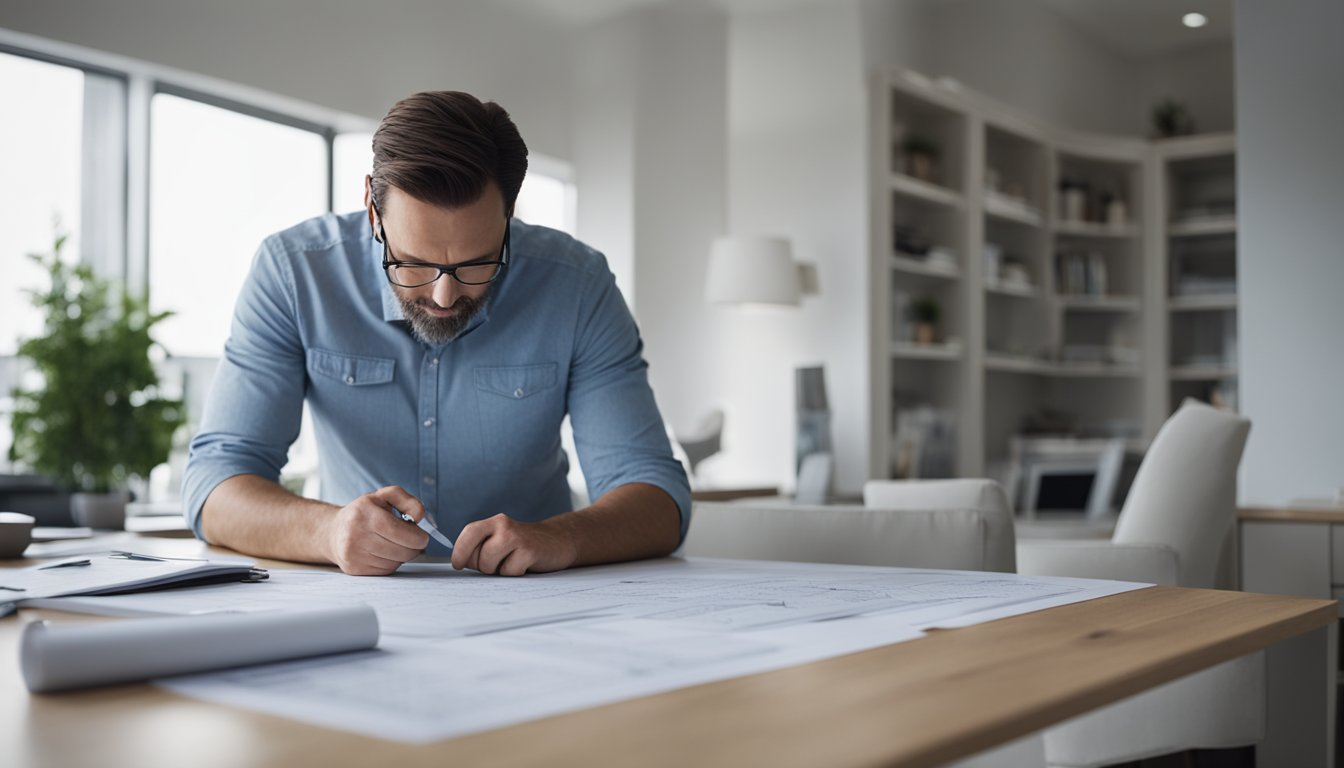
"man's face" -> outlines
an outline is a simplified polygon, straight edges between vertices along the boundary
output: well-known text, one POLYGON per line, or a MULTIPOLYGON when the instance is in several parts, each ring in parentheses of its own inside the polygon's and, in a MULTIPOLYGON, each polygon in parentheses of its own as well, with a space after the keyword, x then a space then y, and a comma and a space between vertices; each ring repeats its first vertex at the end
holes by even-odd
MULTIPOLYGON (((491 181, 477 201, 461 208, 449 209, 422 202, 394 187, 378 203, 382 226, 387 240, 388 258, 394 261, 408 261, 449 266, 482 259, 499 259, 507 225, 502 197, 497 185, 491 181)), ((484 305, 490 285, 464 285, 446 273, 433 283, 415 288, 391 285, 414 335, 426 344, 437 345, 451 340, 484 305)), ((370 204, 370 221, 377 233, 379 222, 370 204)))

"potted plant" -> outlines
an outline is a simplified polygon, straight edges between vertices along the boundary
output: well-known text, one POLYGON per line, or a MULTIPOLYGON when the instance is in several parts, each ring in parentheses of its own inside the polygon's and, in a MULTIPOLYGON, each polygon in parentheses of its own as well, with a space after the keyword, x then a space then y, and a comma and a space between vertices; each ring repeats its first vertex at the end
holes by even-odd
POLYGON ((939 151, 938 145, 932 140, 917 134, 909 134, 902 143, 902 149, 905 159, 905 172, 909 175, 922 181, 933 182, 935 174, 935 166, 939 151))
POLYGON ((31 363, 41 384, 31 389, 16 388, 10 460, 20 461, 72 492, 71 510, 76 524, 97 527, 122 527, 130 478, 146 478, 150 471, 169 457, 173 436, 186 417, 180 400, 162 397, 150 353, 155 344, 149 332, 171 313, 151 313, 146 300, 135 296, 96 275, 88 265, 66 263, 60 256, 67 237, 58 233, 51 255, 31 254, 51 279, 46 291, 29 290, 34 305, 44 312, 44 335, 22 341, 17 354, 31 363))
POLYGON ((1192 134, 1196 131, 1194 121, 1186 106, 1172 99, 1166 99, 1155 105, 1152 112, 1153 125, 1155 138, 1166 138, 1192 134))
POLYGON ((936 342, 937 332, 937 327, 940 317, 940 306, 936 300, 926 297, 913 302, 911 306, 911 315, 915 325, 914 331, 915 343, 923 345, 929 345, 936 342))

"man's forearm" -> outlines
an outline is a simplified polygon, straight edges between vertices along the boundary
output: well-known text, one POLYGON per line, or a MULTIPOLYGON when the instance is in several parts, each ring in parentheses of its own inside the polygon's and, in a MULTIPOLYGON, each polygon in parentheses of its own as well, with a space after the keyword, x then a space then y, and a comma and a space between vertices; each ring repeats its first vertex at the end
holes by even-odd
POLYGON ((670 554, 679 545, 681 520, 678 506, 671 496, 655 485, 635 483, 614 488, 589 507, 546 520, 561 530, 577 545, 577 557, 574 566, 580 566, 661 557, 670 554))
POLYGON ((208 542, 254 556, 312 563, 330 563, 332 557, 326 550, 328 524, 339 509, 330 504, 297 496, 273 482, 255 475, 243 474, 226 479, 210 493, 202 509, 202 530, 208 542))

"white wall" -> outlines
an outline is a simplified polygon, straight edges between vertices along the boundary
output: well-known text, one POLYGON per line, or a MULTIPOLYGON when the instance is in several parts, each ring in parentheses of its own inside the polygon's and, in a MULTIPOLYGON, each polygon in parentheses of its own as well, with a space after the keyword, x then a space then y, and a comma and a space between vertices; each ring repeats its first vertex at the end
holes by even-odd
POLYGON ((569 92, 571 32, 543 20, 517 14, 507 4, 444 0, 399 0, 377 4, 355 0, 116 0, 6 0, 0 10, 0 27, 102 50, 263 89, 349 113, 379 119, 396 100, 419 90, 442 89, 464 90, 504 105, 511 113, 532 150, 555 157, 569 158, 571 118, 569 92))
POLYGON ((605 253, 640 324, 651 381, 665 419, 676 431, 687 431, 712 408, 721 407, 720 335, 703 302, 703 285, 710 242, 725 229, 727 16, 716 9, 672 7, 634 10, 586 30, 576 49, 574 159, 581 198, 578 232, 579 237, 605 253))
POLYGON ((1019 0, 938 0, 929 8, 926 35, 934 44, 930 46, 930 75, 949 75, 1002 103, 1049 124, 1098 133, 1137 135, 1146 131, 1146 115, 1140 104, 1138 65, 1086 31, 1041 4, 1019 0))
POLYGON ((720 11, 671 7, 646 11, 642 55, 641 101, 636 120, 635 187, 635 309, 645 341, 651 381, 666 420, 677 432, 689 430, 711 409, 723 406, 724 376, 720 326, 702 298, 711 240, 725 231, 727 210, 727 76, 728 18, 720 11))
POLYGON ((799 365, 825 364, 836 446, 838 491, 856 493, 867 473, 868 424, 867 293, 866 96, 859 3, 838 1, 737 16, 731 22, 729 40, 729 232, 741 234, 775 234, 792 239, 796 258, 818 264, 820 296, 804 299, 801 309, 751 314, 713 308, 731 356, 725 364, 726 425, 725 446, 738 479, 788 483, 793 475, 794 425, 793 369, 799 365))
POLYGON ((572 154, 578 196, 576 236, 604 253, 627 303, 634 300, 635 119, 639 93, 639 70, 640 23, 637 16, 629 15, 594 26, 583 33, 575 50, 573 67, 574 115, 572 154))
POLYGON ((1344 309, 1344 193, 1340 193, 1344 175, 1344 102, 1338 80, 1344 69, 1344 50, 1337 39, 1344 28, 1344 5, 1336 0, 1285 0, 1271 4, 1253 0, 1237 0, 1236 11, 1239 236, 1238 250, 1242 408, 1253 424, 1242 466, 1242 500, 1271 503, 1299 497, 1332 495, 1344 485, 1344 309))

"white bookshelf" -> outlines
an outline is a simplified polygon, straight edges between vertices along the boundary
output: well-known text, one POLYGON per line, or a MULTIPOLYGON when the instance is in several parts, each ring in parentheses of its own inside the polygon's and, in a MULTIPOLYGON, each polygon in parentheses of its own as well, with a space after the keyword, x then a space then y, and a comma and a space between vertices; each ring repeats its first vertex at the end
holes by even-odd
POLYGON ((1153 400, 1152 418, 1159 423, 1187 397, 1238 407, 1236 258, 1235 139, 1230 133, 1159 141, 1154 143, 1151 170, 1153 194, 1151 212, 1162 224, 1151 236, 1152 260, 1160 266, 1153 290, 1167 310, 1155 319, 1155 364, 1149 391, 1153 400))
POLYGON ((926 405, 954 415, 957 476, 982 476, 1006 458, 1009 440, 1033 414, 1054 410, 1074 414, 1079 431, 1125 435, 1132 446, 1144 447, 1181 398, 1236 381, 1235 351, 1202 348, 1203 342, 1231 339, 1237 302, 1231 276, 1207 265, 1234 256, 1236 221, 1222 194, 1234 164, 1231 135, 1160 141, 1075 133, 1042 123, 972 92, 905 72, 875 77, 872 88, 871 209, 871 477, 892 477, 892 438, 899 409, 926 405), (903 309, 924 298, 938 302, 942 312, 935 344, 915 344, 903 309), (915 135, 937 146, 939 157, 933 177, 916 178, 902 155, 905 140, 915 135), (1197 267, 1176 290, 1172 259, 1197 267), (928 261, 925 253, 935 248, 955 256, 928 261), (1066 202, 1066 190, 1083 189, 1081 208, 1076 193, 1066 202), (899 239, 912 249, 900 253, 899 239))

